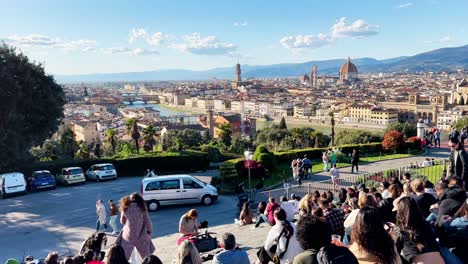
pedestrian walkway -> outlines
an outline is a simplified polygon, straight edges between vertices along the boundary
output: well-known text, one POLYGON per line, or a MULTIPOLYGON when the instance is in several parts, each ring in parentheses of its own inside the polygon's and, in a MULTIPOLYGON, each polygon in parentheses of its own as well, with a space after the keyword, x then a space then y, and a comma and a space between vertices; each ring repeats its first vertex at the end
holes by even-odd
MULTIPOLYGON (((406 166, 412 163, 421 163, 427 158, 441 159, 448 158, 450 153, 447 148, 443 148, 437 149, 433 148, 428 150, 425 154, 411 157, 379 161, 359 164, 359 171, 351 173, 351 166, 340 168, 340 178, 346 178, 352 176, 383 171, 390 169, 394 169, 406 166)), ((323 172, 314 173, 303 183, 321 181, 330 179, 330 176, 328 172, 323 172)))

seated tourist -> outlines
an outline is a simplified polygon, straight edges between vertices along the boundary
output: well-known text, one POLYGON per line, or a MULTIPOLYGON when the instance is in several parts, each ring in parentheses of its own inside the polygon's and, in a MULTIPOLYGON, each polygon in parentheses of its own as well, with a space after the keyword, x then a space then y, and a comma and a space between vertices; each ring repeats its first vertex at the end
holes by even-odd
POLYGON ((106 264, 129 264, 129 263, 126 257, 125 252, 121 245, 113 245, 110 249, 107 257, 106 264))
POLYGON ((328 200, 324 199, 320 199, 319 202, 319 207, 323 210, 325 217, 332 227, 332 233, 335 234, 340 235, 342 238, 344 234, 344 213, 342 209, 338 209, 330 208, 330 206, 328 200))
POLYGON ((59 263, 58 260, 59 257, 58 252, 53 252, 49 253, 45 259, 45 263, 48 264, 57 264, 59 263))
POLYGON ((148 255, 150 256, 145 257, 142 262, 142 264, 162 264, 162 262, 157 256, 153 255, 148 255))
POLYGON ((424 188, 424 182, 420 179, 415 179, 411 182, 411 186, 414 193, 413 198, 418 206, 422 213, 424 218, 428 217, 430 213, 430 208, 432 205, 437 203, 437 200, 431 194, 425 193, 424 188))
POLYGON ((281 203, 280 207, 285 211, 287 216, 287 220, 291 222, 295 221, 295 210, 294 205, 289 202, 286 197, 281 197, 281 203))
MULTIPOLYGON (((275 253, 280 259, 292 261, 296 255, 303 251, 298 242, 296 238, 295 229, 294 225, 287 220, 286 212, 283 209, 279 208, 275 210, 274 215, 276 224, 271 228, 265 240, 264 249, 268 254, 270 259, 273 259, 275 253), (275 245, 276 249, 272 253, 271 248, 275 245)), ((265 259, 260 259, 260 263, 264 263, 265 259)))
POLYGON ((298 221, 296 235, 298 241, 301 247, 305 250, 294 257, 293 262, 295 264, 313 264, 322 263, 318 260, 327 259, 327 263, 334 263, 334 257, 340 258, 338 263, 342 263, 357 264, 358 262, 352 253, 345 247, 339 247, 331 244, 331 237, 332 233, 327 223, 319 218, 307 215, 309 216, 304 216, 298 221), (337 253, 339 254, 332 254, 337 253))
POLYGON ((255 220, 255 228, 256 228, 263 222, 270 224, 268 218, 265 213, 266 208, 267 204, 267 203, 263 201, 258 204, 257 210, 257 214, 255 220))
POLYGON ((177 255, 174 264, 201 264, 202 262, 199 252, 195 246, 192 242, 188 240, 184 240, 179 246, 177 251, 177 255))
POLYGON ((191 209, 186 213, 182 216, 179 222, 179 233, 183 236, 192 236, 197 235, 199 234, 198 230, 199 226, 198 219, 198 211, 195 209, 191 209))
POLYGON ((240 214, 238 222, 241 225, 248 225, 253 223, 253 214, 250 208, 250 204, 251 203, 248 202, 244 203, 241 211, 240 214))
POLYGON ((270 197, 269 199, 269 203, 268 203, 266 208, 265 211, 265 215, 269 216, 268 217, 269 222, 271 225, 275 225, 274 212, 276 209, 280 207, 280 205, 275 202, 275 198, 274 197, 270 197))
POLYGON ((225 249, 221 252, 214 255, 213 262, 215 264, 249 264, 250 262, 247 253, 236 247, 236 243, 235 236, 230 233, 224 233, 221 242, 221 247, 225 249))
POLYGON ((396 248, 393 240, 386 230, 384 228, 384 222, 377 208, 364 207, 359 210, 352 229, 352 233, 351 237, 353 242, 349 248, 352 253, 356 256, 360 264, 382 263, 393 264, 400 264, 401 260, 396 248))

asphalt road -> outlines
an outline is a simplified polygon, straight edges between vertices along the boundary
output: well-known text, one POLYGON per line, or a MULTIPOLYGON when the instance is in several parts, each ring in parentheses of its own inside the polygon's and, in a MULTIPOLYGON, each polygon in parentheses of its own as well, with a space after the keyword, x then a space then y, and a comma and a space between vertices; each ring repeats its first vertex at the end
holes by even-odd
MULTIPOLYGON (((133 192, 139 192, 141 177, 128 177, 102 183, 89 182, 84 185, 80 185, 68 187, 59 187, 55 190, 48 190, 0 200, 0 264, 10 257, 21 259, 27 255, 32 255, 38 258, 43 258, 51 251, 58 251, 60 255, 73 255, 77 253, 81 244, 95 229, 96 218, 95 203, 98 198, 106 202, 110 199, 117 201, 122 197, 133 192)), ((200 204, 163 207, 158 212, 150 212, 154 230, 153 238, 169 235, 177 232, 179 220, 182 214, 192 208, 199 209, 199 220, 208 220, 210 227, 234 222, 233 218, 239 214, 236 208, 236 197, 222 196, 212 206, 204 206, 200 204)), ((207 181, 210 176, 209 172, 197 174, 203 180, 207 181)), ((114 239, 109 238, 108 247, 114 239)))

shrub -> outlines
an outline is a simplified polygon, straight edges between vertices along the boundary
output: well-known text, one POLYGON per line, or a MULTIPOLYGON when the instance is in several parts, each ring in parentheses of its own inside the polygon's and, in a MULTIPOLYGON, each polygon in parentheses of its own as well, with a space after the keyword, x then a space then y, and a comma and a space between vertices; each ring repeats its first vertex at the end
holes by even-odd
POLYGON ((420 149, 422 145, 421 138, 417 137, 418 136, 414 136, 409 138, 408 139, 406 142, 408 147, 412 149, 420 149))
POLYGON ((255 150, 254 154, 253 155, 253 160, 259 161, 259 158, 260 154, 267 153, 265 154, 270 154, 271 152, 263 145, 259 145, 255 150))
POLYGON ((223 160, 223 156, 218 148, 211 146, 207 146, 202 149, 205 152, 207 152, 207 157, 210 162, 219 162, 223 160))
POLYGON ((258 158, 258 162, 262 164, 266 169, 271 170, 274 166, 274 157, 272 154, 268 153, 261 153, 258 158))
POLYGON ((404 135, 401 133, 397 131, 390 131, 385 134, 384 139, 382 142, 382 145, 385 150, 394 151, 395 151, 399 148, 403 147, 405 142, 404 141, 404 135))

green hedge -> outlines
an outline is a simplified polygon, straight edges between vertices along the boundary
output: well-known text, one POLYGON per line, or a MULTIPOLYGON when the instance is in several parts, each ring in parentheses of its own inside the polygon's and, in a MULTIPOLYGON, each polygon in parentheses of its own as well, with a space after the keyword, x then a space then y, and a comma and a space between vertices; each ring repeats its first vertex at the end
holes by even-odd
MULTIPOLYGON (((292 150, 281 152, 274 152, 275 156, 278 163, 286 161, 290 161, 296 158, 303 158, 305 153, 309 159, 321 159, 323 151, 324 151, 330 148, 309 148, 305 149, 292 150)), ((340 149, 342 153, 347 154, 352 153, 353 148, 358 148, 363 156, 364 153, 376 153, 383 152, 382 146, 380 142, 376 143, 361 144, 351 145, 347 145, 335 146, 340 149)))
POLYGON ((184 172, 191 172, 201 170, 205 170, 209 168, 209 161, 206 153, 196 153, 184 154, 174 153, 174 155, 170 155, 147 157, 143 157, 123 159, 100 159, 78 160, 66 160, 26 164, 20 167, 18 170, 26 175, 31 175, 34 170, 49 170, 53 174, 57 174, 59 170, 65 167, 82 167, 85 171, 92 165, 100 163, 113 163, 119 176, 141 176, 145 174, 146 169, 154 169, 157 174, 179 173, 184 172))

